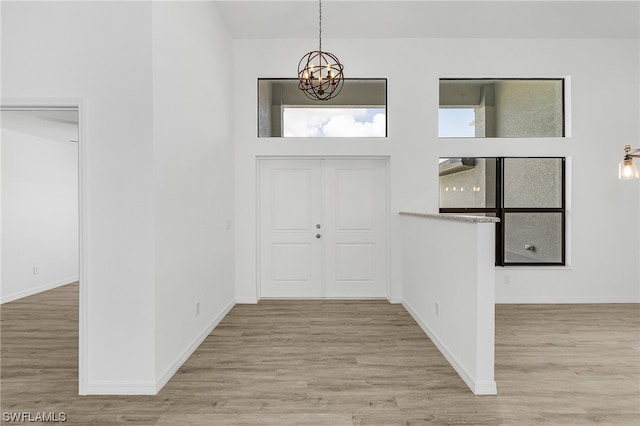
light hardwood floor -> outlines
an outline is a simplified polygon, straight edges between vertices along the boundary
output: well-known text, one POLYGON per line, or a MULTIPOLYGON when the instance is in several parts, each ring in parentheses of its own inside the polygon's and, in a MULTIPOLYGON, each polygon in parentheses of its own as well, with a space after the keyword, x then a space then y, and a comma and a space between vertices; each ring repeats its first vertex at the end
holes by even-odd
POLYGON ((442 424, 499 425, 554 424, 563 425, 608 424, 640 425, 640 305, 500 305, 496 307, 496 366, 497 396, 474 396, 403 308, 383 301, 265 301, 255 305, 237 305, 157 396, 77 396, 78 289, 76 283, 1 306, 1 412, 65 412, 68 424, 197 425, 347 425, 358 424, 399 425, 442 424))

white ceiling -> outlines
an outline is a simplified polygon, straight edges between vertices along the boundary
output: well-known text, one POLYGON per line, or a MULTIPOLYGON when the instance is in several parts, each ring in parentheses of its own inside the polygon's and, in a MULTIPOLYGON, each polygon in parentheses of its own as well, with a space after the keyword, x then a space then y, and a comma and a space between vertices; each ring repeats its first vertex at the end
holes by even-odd
MULTIPOLYGON (((466 0, 409 0, 323 0, 323 38, 573 38, 640 38, 640 0, 612 1, 572 0, 466 0)), ((318 0, 235 0, 231 1, 215 1, 234 39, 318 38, 318 0)))
POLYGON ((4 129, 8 129, 46 139, 62 142, 78 142, 78 111, 74 109, 59 108, 57 109, 13 109, 9 108, 0 110, 0 126, 4 129))

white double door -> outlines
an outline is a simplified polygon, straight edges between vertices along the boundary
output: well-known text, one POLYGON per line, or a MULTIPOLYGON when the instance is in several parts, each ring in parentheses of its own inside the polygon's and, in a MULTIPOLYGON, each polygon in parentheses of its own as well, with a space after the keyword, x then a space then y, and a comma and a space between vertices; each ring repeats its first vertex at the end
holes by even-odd
POLYGON ((261 297, 288 298, 370 298, 386 297, 387 272, 386 231, 387 190, 386 185, 386 161, 382 159, 314 159, 265 159, 259 161, 259 219, 260 233, 259 256, 261 297))

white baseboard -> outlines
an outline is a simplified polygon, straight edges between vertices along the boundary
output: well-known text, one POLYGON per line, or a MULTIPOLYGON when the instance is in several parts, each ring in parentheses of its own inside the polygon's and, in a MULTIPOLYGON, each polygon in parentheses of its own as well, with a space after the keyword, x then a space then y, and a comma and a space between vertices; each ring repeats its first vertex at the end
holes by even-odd
POLYGON ((157 394, 155 382, 151 381, 93 381, 86 385, 86 387, 81 395, 153 395, 157 394))
POLYGON ((475 395, 497 395, 497 386, 495 380, 475 380, 475 388, 472 390, 475 395))
POLYGON ((640 303, 640 298, 596 298, 574 297, 567 297, 563 298, 555 297, 496 297, 496 304, 627 304, 625 303, 635 304, 640 303))
POLYGON ((403 300, 402 304, 407 311, 413 318, 450 364, 471 390, 476 395, 493 395, 497 394, 497 387, 494 380, 486 380, 480 381, 473 378, 455 356, 440 339, 417 314, 409 304, 403 300))
POLYGON ((0 299, 0 304, 11 302, 19 299, 33 295, 49 290, 65 285, 70 284, 79 280, 78 276, 71 277, 60 280, 40 286, 9 295, 3 295, 0 299))
POLYGON ((389 297, 388 299, 389 303, 394 304, 401 304, 403 301, 404 300, 400 297, 389 297))
POLYGON ((213 330, 231 310, 235 306, 236 302, 231 300, 213 320, 191 343, 174 361, 164 372, 161 376, 156 379, 156 383, 154 385, 154 390, 152 394, 157 394, 166 384, 209 335, 213 330))
POLYGON ((258 303, 258 299, 256 298, 236 298, 236 303, 239 304, 256 304, 258 303))

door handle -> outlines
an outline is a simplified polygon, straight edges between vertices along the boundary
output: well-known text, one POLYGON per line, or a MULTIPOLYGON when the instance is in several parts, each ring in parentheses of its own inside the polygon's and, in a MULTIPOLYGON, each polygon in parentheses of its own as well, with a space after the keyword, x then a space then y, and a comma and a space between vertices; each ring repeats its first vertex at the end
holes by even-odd
POLYGON ((316 238, 318 239, 321 238, 321 234, 316 234, 316 238))
POLYGON ((320 223, 319 225, 318 223, 316 226, 317 229, 320 229, 321 227, 320 223))

